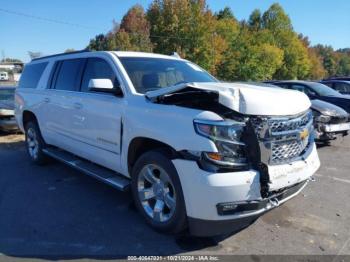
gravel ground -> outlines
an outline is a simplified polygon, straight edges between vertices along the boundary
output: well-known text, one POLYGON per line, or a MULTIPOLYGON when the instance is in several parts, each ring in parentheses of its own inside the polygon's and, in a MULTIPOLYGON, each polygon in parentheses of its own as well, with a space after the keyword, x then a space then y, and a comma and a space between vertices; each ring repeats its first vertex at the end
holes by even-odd
POLYGON ((26 154, 22 135, 0 134, 0 259, 29 258, 112 258, 129 255, 186 255, 190 254, 211 255, 348 255, 344 261, 350 257, 350 163, 349 158, 350 138, 339 140, 331 146, 325 146, 318 148, 322 166, 315 176, 316 182, 310 183, 302 193, 282 206, 264 215, 248 228, 233 235, 219 238, 194 238, 183 236, 171 236, 159 234, 148 227, 135 209, 130 199, 130 194, 119 192, 55 161, 41 167, 31 164, 26 154))

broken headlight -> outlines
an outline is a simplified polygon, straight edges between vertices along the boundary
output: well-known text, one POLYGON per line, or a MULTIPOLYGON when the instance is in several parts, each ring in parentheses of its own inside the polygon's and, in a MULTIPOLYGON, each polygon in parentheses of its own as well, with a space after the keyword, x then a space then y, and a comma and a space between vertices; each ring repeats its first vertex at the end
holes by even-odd
POLYGON ((206 137, 214 142, 216 146, 218 152, 203 152, 203 157, 208 160, 218 165, 223 166, 244 166, 248 163, 245 154, 245 145, 241 140, 243 132, 245 127, 245 123, 233 121, 213 121, 195 120, 194 123, 195 131, 200 135, 206 137))
POLYGON ((316 122, 324 123, 328 123, 331 119, 331 116, 319 113, 320 112, 314 111, 313 114, 314 118, 316 122))

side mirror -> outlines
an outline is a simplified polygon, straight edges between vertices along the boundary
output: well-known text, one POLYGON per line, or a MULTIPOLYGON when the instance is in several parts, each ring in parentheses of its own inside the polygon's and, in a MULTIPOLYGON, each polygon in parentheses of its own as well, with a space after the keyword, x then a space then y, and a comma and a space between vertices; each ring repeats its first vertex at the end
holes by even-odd
POLYGON ((90 79, 88 86, 89 91, 111 93, 117 96, 122 96, 122 92, 120 86, 115 86, 111 80, 109 79, 90 79))

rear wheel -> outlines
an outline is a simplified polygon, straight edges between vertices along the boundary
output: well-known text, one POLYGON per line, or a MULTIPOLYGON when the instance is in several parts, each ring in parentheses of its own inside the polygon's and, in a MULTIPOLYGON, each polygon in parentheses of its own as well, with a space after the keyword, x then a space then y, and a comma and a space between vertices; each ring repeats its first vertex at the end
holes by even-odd
POLYGON ((159 231, 169 233, 178 233, 185 229, 186 225, 186 213, 181 185, 175 168, 165 151, 161 150, 155 150, 144 153, 137 161, 133 169, 132 176, 132 191, 135 203, 140 212, 152 227, 159 231))
POLYGON ((38 123, 30 121, 32 122, 28 122, 25 126, 25 133, 26 145, 28 154, 32 161, 33 162, 40 165, 45 164, 47 160, 47 156, 44 154, 43 149, 46 146, 39 129, 37 124, 38 123))

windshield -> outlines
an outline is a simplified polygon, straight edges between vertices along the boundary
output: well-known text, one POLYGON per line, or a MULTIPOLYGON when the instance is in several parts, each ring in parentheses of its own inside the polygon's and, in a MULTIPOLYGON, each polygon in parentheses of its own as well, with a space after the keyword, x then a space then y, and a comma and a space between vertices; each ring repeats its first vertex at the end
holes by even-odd
POLYGON ((318 95, 323 96, 339 96, 340 94, 340 93, 329 87, 325 85, 320 83, 317 83, 313 82, 315 83, 310 83, 309 85, 315 93, 316 92, 318 95))
POLYGON ((4 89, 0 88, 0 101, 13 100, 14 100, 15 89, 14 88, 8 89, 4 89))
POLYGON ((120 60, 128 74, 137 92, 144 94, 149 91, 155 90, 166 87, 188 82, 218 82, 215 78, 198 66, 190 62, 180 60, 157 58, 133 57, 119 57, 120 60))

